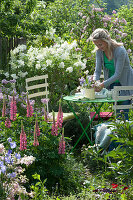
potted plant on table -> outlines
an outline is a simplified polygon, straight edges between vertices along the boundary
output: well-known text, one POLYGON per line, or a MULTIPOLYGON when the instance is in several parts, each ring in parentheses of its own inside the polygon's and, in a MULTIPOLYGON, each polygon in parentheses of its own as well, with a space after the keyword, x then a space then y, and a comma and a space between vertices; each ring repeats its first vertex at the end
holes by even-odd
POLYGON ((98 86, 99 82, 100 81, 96 81, 92 79, 94 78, 90 75, 88 75, 88 69, 85 73, 84 71, 85 76, 83 76, 80 78, 79 79, 80 84, 82 91, 83 89, 84 97, 91 99, 95 99, 95 91, 94 87, 97 83, 98 86))

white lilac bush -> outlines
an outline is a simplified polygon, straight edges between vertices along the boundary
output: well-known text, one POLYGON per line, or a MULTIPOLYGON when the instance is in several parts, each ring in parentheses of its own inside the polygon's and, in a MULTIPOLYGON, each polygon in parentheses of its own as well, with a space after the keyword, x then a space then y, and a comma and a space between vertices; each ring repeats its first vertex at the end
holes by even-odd
MULTIPOLYGON (((86 69, 86 64, 87 60, 83 58, 81 54, 77 49, 77 44, 76 40, 70 43, 66 41, 65 41, 58 37, 54 37, 54 33, 53 29, 50 29, 51 32, 46 32, 47 37, 53 37, 50 39, 53 39, 55 43, 49 47, 44 47, 36 48, 32 46, 28 47, 25 45, 20 45, 15 49, 11 52, 11 58, 10 62, 11 68, 11 77, 16 80, 16 82, 17 88, 24 91, 25 89, 25 78, 35 76, 37 75, 48 74, 49 80, 48 78, 50 94, 53 92, 53 95, 57 93, 59 98, 60 98, 62 94, 66 93, 71 90, 77 85, 78 81, 78 79, 82 70, 86 69)), ((8 75, 7 72, 5 75, 9 76, 8 75)))

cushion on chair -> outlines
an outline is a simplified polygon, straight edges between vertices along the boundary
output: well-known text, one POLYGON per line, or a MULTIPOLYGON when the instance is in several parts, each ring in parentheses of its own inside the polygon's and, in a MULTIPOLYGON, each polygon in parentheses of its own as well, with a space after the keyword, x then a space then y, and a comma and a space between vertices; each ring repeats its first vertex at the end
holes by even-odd
MULTIPOLYGON (((103 119, 107 120, 112 116, 113 112, 100 112, 100 117, 103 119)), ((91 112, 90 115, 91 120, 94 116, 96 112, 91 112)), ((94 119, 94 120, 98 120, 98 114, 97 114, 94 119)))

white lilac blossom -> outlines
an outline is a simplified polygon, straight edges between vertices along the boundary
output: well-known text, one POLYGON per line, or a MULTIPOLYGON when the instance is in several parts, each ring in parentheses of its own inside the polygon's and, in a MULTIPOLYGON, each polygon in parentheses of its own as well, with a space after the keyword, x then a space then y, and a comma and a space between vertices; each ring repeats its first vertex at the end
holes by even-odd
POLYGON ((23 60, 19 60, 17 61, 19 65, 24 66, 24 64, 25 64, 23 60))
POLYGON ((73 67, 68 67, 66 70, 67 72, 72 73, 73 71, 73 67))
POLYGON ((28 74, 28 72, 24 72, 20 71, 19 73, 18 71, 18 75, 23 78, 27 76, 26 75, 28 74))
POLYGON ((11 76, 13 79, 17 79, 19 77, 15 74, 11 74, 11 76))
POLYGON ((60 68, 64 68, 65 64, 64 66, 64 62, 61 62, 59 65, 60 68))

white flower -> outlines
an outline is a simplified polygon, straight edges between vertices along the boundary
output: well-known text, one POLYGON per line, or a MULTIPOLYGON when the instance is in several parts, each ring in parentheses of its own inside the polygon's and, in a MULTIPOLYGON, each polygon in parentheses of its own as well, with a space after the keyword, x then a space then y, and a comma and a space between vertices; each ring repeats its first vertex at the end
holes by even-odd
POLYGON ((40 63, 37 63, 36 65, 36 69, 40 69, 41 67, 40 63))
POLYGON ((64 68, 64 62, 61 62, 59 65, 60 68, 64 68))
POLYGON ((39 53, 36 58, 39 60, 43 60, 44 56, 42 53, 39 53))
POLYGON ((88 75, 89 71, 87 69, 84 73, 87 75, 88 75))
POLYGON ((23 60, 19 60, 17 61, 19 65, 24 66, 24 61, 23 60))
POLYGON ((52 63, 52 60, 48 60, 50 59, 46 60, 47 67, 48 65, 49 67, 52 63))
POLYGON ((73 72, 73 67, 69 67, 65 70, 70 73, 73 72))
POLYGON ((5 149, 3 144, 0 144, 0 154, 2 154, 3 153, 5 149))
POLYGON ((66 52, 61 55, 61 59, 65 60, 69 57, 69 53, 67 52, 66 52))
POLYGON ((11 77, 16 80, 18 77, 16 74, 12 74, 11 77))
POLYGON ((86 68, 86 64, 84 63, 80 60, 73 65, 75 66, 79 67, 77 66, 81 67, 82 71, 83 70, 86 68))
POLYGON ((21 51, 23 51, 27 49, 27 46, 25 45, 18 45, 18 49, 21 51))
POLYGON ((62 45, 61 43, 61 48, 67 49, 68 47, 69 46, 67 41, 65 41, 62 45))
POLYGON ((26 156, 25 154, 25 156, 21 158, 18 162, 19 163, 20 162, 22 164, 28 165, 27 166, 31 164, 35 161, 35 157, 31 156, 26 156))
POLYGON ((3 74, 7 77, 9 77, 9 73, 7 72, 3 74))
POLYGON ((20 71, 19 73, 18 71, 18 75, 23 78, 28 74, 28 72, 24 72, 20 71))

